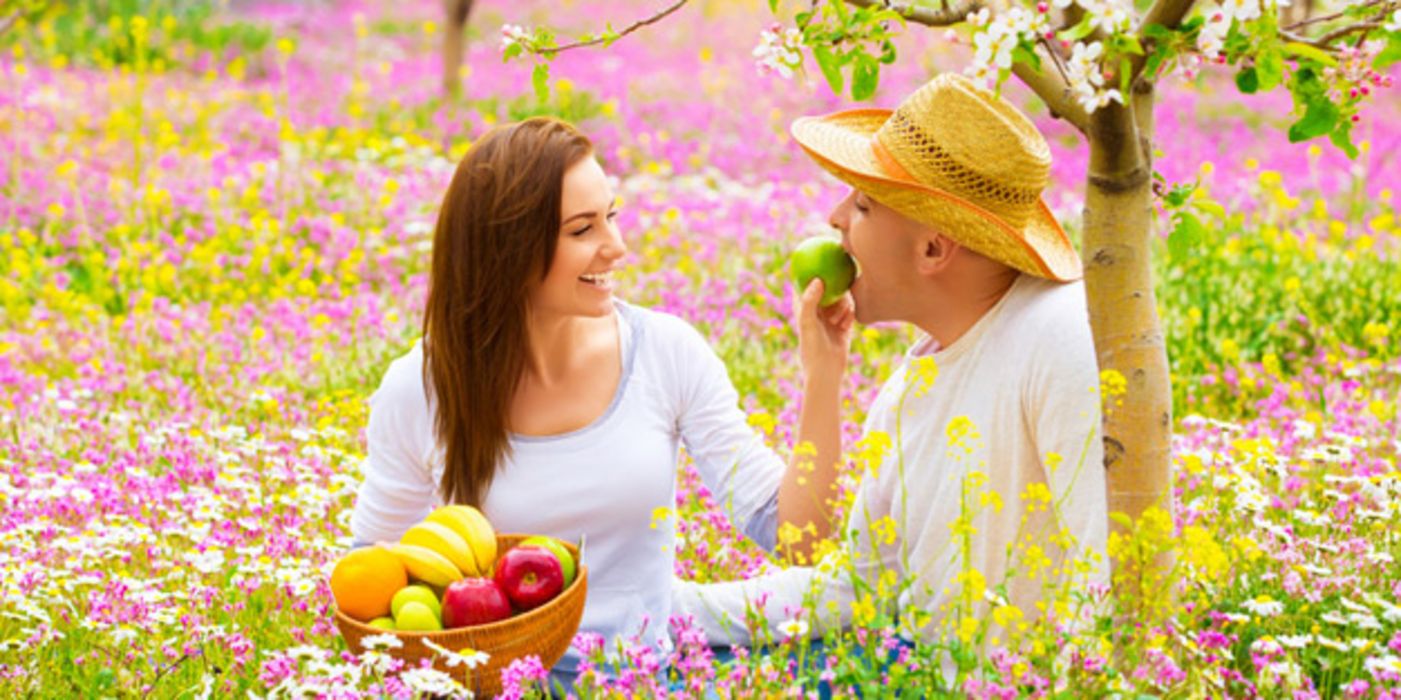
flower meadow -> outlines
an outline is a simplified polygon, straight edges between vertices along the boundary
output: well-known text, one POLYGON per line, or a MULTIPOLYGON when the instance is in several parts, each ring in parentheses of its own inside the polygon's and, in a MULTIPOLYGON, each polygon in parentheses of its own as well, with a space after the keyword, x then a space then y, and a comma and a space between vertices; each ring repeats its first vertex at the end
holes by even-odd
MULTIPOLYGON (((548 113, 580 123, 618 184, 628 256, 619 296, 684 318, 700 328, 726 363, 754 427, 784 455, 791 453, 800 385, 785 255, 797 240, 825 228, 825 213, 844 194, 785 135, 792 118, 842 108, 818 77, 758 70, 752 50, 774 19, 758 0, 711 0, 605 48, 564 52, 553 62, 547 98, 532 89, 530 63, 501 61, 501 26, 548 24, 580 33, 630 22, 654 11, 647 3, 538 2, 485 4, 473 11, 462 98, 439 95, 440 2, 61 2, 0 37, 0 591, 0 694, 9 697, 426 697, 464 694, 445 674, 395 661, 392 636, 367 654, 350 654, 332 623, 328 571, 348 544, 369 397, 387 365, 419 335, 433 220, 454 166, 474 137, 493 124, 548 113)), ((1161 242, 1156 259, 1158 300, 1174 376, 1173 501, 1126 526, 1109 544, 1119 592, 1060 590, 1053 603, 1082 609, 1089 624, 1063 625, 998 600, 999 582, 964 577, 967 613, 949 617, 941 644, 901 644, 887 586, 856 602, 853 627, 808 641, 810 610, 754 631, 767 645, 722 659, 687 618, 668 620, 675 648, 601 649, 597 639, 575 640, 598 659, 575 692, 584 697, 888 696, 1401 698, 1401 437, 1401 226, 1394 193, 1401 184, 1401 100, 1388 90, 1368 105, 1353 133, 1362 152, 1352 161, 1327 144, 1286 144, 1287 96, 1244 96, 1212 71, 1162 86, 1156 167, 1167 183, 1200 183, 1191 201, 1206 229, 1185 255, 1161 242)), ((682 468, 676 505, 679 577, 708 582, 752 577, 788 563, 747 543, 719 513, 694 471, 682 468)), ((846 490, 880 445, 858 440, 864 410, 913 335, 902 327, 859 328, 845 398, 846 490)), ((1010 84, 1005 93, 1034 116, 1052 144, 1055 164, 1046 201, 1075 236, 1087 155, 1071 131, 1010 84)), ((875 104, 889 107, 936 71, 961 69, 968 46, 915 27, 900 36, 901 61, 882 72, 875 104)), ((506 670, 507 696, 539 695, 544 668, 529 658, 506 670)), ((1000 494, 1001 508, 1037 507, 1040 494, 1000 494)), ((457 663, 481 663, 470 650, 442 650, 457 663)), ((1105 376, 1109 407, 1124 378, 1105 376)))

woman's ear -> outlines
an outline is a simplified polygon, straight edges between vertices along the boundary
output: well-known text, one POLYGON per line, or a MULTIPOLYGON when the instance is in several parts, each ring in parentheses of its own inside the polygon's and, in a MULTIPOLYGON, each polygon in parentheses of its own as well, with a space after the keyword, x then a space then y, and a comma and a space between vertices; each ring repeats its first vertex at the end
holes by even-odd
POLYGON ((943 235, 932 230, 927 229, 916 237, 917 245, 915 258, 916 268, 919 274, 925 276, 930 276, 938 274, 946 268, 961 247, 957 242, 943 235))

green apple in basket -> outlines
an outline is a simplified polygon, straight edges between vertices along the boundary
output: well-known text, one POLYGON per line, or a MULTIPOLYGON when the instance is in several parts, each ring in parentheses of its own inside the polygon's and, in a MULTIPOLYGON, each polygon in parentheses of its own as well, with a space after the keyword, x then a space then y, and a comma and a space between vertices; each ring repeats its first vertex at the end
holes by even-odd
POLYGON ((568 588, 576 574, 576 562, 566 545, 560 540, 551 536, 538 535, 525 538, 519 546, 538 546, 550 551, 559 561, 563 576, 563 588, 568 588))

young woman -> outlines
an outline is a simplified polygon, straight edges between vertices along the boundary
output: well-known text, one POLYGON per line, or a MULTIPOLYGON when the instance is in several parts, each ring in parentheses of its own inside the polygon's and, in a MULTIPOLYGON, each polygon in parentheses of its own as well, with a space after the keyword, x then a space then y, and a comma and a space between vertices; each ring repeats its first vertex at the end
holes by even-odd
MULTIPOLYGON (((616 196, 586 137, 562 121, 540 118, 492 129, 473 145, 457 169, 442 205, 435 234, 423 339, 391 365, 370 401, 365 472, 350 526, 358 543, 394 540, 443 501, 479 506, 499 532, 544 533, 574 542, 585 534, 590 581, 581 630, 601 634, 610 649, 615 638, 663 642, 670 613, 675 537, 671 521, 652 527, 655 509, 673 506, 679 447, 683 443, 707 485, 741 531, 772 550, 779 522, 812 523, 825 533, 840 437, 836 386, 845 368, 852 318, 849 302, 819 311, 820 283, 805 291, 798 316, 801 356, 810 400, 803 408, 799 438, 812 442, 818 453, 786 468, 747 424, 724 366, 697 331, 678 318, 618 301, 612 291, 628 250, 616 225, 616 196)), ((567 681, 578 660, 572 649, 555 670, 567 681)))

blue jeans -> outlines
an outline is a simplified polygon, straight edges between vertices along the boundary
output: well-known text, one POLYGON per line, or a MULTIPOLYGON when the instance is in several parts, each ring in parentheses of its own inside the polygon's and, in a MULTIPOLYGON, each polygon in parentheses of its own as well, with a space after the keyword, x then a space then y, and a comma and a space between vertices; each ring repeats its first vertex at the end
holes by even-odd
MULTIPOLYGON (((826 647, 822 639, 814 639, 809 644, 803 658, 804 670, 818 670, 824 668, 827 655, 826 647)), ((883 670, 897 661, 904 650, 913 650, 914 645, 905 639, 897 637, 898 645, 887 652, 879 662, 879 667, 883 670)), ((717 646, 712 649, 717 666, 726 666, 735 660, 734 647, 717 646)), ((817 683, 817 691, 821 700, 831 700, 833 693, 832 685, 824 679, 817 683)), ((671 690, 681 690, 684 686, 680 683, 672 683, 671 690)), ((855 654, 859 657, 864 655, 862 648, 856 647, 855 654)), ((719 698, 713 690, 708 693, 707 698, 719 698)), ((761 649, 754 652, 758 654, 771 654, 768 650, 761 649)), ((797 659, 797 652, 789 652, 790 659, 797 659)), ((856 689, 856 697, 861 697, 860 689, 856 689)))
MULTIPOLYGON (((547 682, 553 698, 564 698, 571 691, 578 675, 576 672, 556 667, 551 672, 547 682)), ((814 639, 809 644, 804 657, 804 668, 808 670, 817 670, 824 667, 827 654, 825 645, 821 639, 814 639)), ((914 650, 914 644, 902 638, 897 637, 898 645, 888 651, 879 663, 882 670, 897 662, 903 650, 914 650)), ((735 661, 734 647, 726 646, 711 646, 717 668, 722 668, 729 665, 735 661)), ((818 681, 817 691, 821 700, 830 700, 833 696, 833 689, 828 681, 818 681)), ((679 680, 669 683, 669 691, 678 692, 685 689, 684 681, 679 680)), ((707 694, 707 698, 719 699, 719 695, 711 688, 707 694)), ((862 648, 856 647, 855 654, 859 657, 864 656, 862 648)), ((770 654, 771 650, 761 649, 753 653, 770 654)), ((790 658, 797 660, 797 656, 795 652, 790 652, 790 658)), ((856 697, 861 697, 860 689, 856 689, 856 697)))

